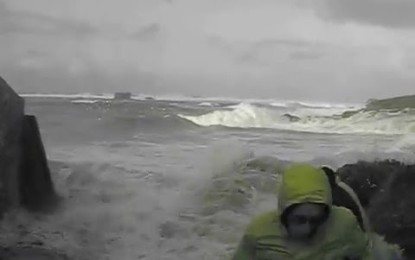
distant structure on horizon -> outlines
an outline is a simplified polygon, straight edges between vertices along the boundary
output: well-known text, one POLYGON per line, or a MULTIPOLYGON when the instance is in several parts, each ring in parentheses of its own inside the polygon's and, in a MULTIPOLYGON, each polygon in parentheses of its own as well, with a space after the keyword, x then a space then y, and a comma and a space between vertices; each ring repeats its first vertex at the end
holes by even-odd
POLYGON ((114 100, 131 100, 132 96, 133 95, 129 92, 116 92, 114 95, 114 100))

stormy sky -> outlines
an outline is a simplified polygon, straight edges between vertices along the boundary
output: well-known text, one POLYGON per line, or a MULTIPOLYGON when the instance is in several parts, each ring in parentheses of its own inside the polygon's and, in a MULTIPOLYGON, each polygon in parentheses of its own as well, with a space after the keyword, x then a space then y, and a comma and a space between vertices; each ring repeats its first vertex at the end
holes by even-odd
POLYGON ((415 1, 411 0, 70 0, 0 0, 0 73, 19 93, 59 93, 131 91, 135 93, 164 94, 183 94, 187 95, 293 99, 331 101, 361 101, 373 97, 383 97, 415 93, 415 1))

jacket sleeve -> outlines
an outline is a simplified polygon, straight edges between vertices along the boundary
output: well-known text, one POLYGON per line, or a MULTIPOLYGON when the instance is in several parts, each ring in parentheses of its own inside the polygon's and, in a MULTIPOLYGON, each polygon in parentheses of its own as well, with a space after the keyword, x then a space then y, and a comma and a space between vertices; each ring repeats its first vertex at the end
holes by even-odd
POLYGON ((337 208, 335 212, 337 225, 327 230, 331 234, 326 234, 326 236, 330 237, 327 241, 323 243, 317 248, 313 249, 311 254, 301 254, 300 260, 318 259, 355 260, 367 260, 372 259, 370 253, 370 246, 367 234, 362 231, 354 215, 348 209, 342 208, 337 208))
POLYGON ((255 239, 252 235, 245 234, 240 241, 236 250, 231 259, 232 260, 255 260, 255 239))
POLYGON ((372 259, 371 255, 371 251, 370 242, 367 233, 363 232, 360 227, 357 221, 355 224, 351 225, 345 235, 347 241, 343 241, 347 244, 343 249, 344 259, 348 259, 365 260, 372 259))
POLYGON ((351 214, 352 218, 348 218, 342 229, 342 232, 338 234, 339 239, 334 243, 334 247, 329 255, 333 255, 334 257, 329 259, 340 259, 361 260, 365 260, 372 259, 370 242, 367 233, 363 232, 360 227, 355 217, 351 214))

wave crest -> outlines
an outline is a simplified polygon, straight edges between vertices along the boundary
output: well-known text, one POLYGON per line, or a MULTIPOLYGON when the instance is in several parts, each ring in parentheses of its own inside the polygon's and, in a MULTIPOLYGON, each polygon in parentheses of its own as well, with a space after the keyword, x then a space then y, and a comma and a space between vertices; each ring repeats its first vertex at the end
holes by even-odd
POLYGON ((262 107, 247 103, 241 103, 231 108, 233 110, 216 110, 212 112, 198 116, 178 115, 200 126, 220 126, 240 128, 266 128, 282 130, 318 133, 345 134, 377 134, 394 135, 415 133, 415 114, 407 110, 395 113, 391 113, 387 111, 381 111, 359 112, 347 118, 340 117, 342 110, 337 107, 313 109, 307 108, 299 108, 288 114, 279 110, 266 107, 262 107))

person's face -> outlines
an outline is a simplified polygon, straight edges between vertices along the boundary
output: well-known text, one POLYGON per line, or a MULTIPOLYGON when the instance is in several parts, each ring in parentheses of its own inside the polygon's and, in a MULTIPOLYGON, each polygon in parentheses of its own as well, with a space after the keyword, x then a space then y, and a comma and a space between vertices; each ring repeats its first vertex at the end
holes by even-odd
POLYGON ((314 234, 318 227, 324 217, 324 206, 317 204, 305 203, 307 204, 301 204, 297 206, 287 215, 287 219, 286 223, 289 236, 293 239, 300 240, 304 240, 310 238, 314 234))

